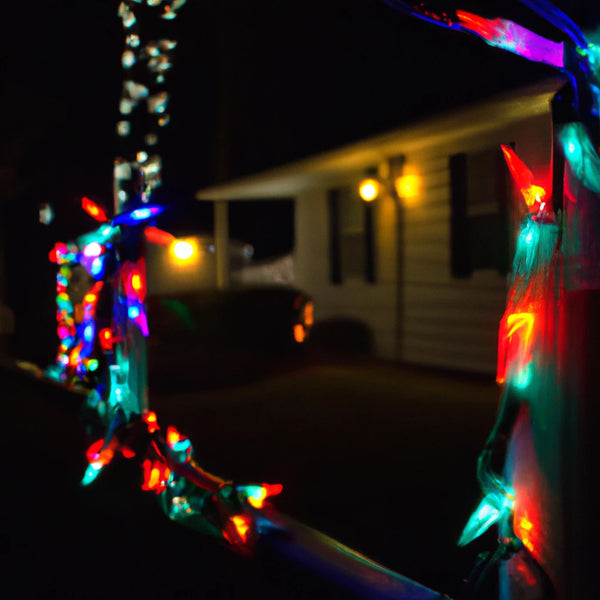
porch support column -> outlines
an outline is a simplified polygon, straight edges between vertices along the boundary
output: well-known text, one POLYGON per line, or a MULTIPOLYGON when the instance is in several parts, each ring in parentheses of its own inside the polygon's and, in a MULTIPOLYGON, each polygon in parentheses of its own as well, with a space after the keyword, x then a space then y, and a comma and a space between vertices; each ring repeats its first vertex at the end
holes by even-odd
POLYGON ((214 205, 214 239, 216 259, 216 279, 217 289, 226 289, 229 285, 230 276, 229 267, 229 239, 228 216, 228 203, 225 201, 217 201, 214 205))

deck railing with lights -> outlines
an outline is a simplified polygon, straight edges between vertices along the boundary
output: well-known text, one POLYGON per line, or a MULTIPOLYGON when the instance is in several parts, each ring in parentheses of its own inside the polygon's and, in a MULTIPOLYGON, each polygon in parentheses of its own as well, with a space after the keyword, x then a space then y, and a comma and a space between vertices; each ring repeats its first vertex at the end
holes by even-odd
MULTIPOLYGON (((590 581, 568 575, 564 567, 566 530, 555 532, 556 503, 535 487, 548 473, 543 469, 556 470, 561 495, 573 494, 561 455, 555 454, 549 466, 533 455, 529 442, 548 444, 549 437, 566 438, 565 420, 555 418, 558 411, 567 421, 590 400, 590 380, 597 361, 580 354, 592 346, 586 334, 586 316, 597 309, 597 291, 600 287, 600 246, 597 242, 600 195, 600 173, 598 111, 600 104, 600 50, 561 12, 544 0, 522 1, 565 39, 556 43, 506 19, 488 19, 463 11, 430 11, 425 3, 386 0, 393 8, 449 28, 476 34, 488 43, 565 72, 570 82, 557 95, 553 104, 554 132, 552 173, 534 175, 508 145, 501 148, 521 199, 520 223, 506 312, 500 324, 498 374, 502 395, 499 417, 477 464, 483 499, 464 528, 459 544, 467 544, 496 522, 500 527, 499 543, 481 573, 500 562, 508 573, 508 588, 542 580, 544 593, 553 588, 567 597, 581 597, 590 581), (501 472, 491 468, 501 442, 511 438, 501 472)), ((152 192, 160 183, 160 156, 152 151, 158 140, 158 130, 136 132, 135 111, 145 104, 158 129, 167 124, 167 92, 162 88, 176 44, 172 39, 142 42, 135 13, 142 1, 124 0, 118 8, 125 32, 124 80, 117 134, 137 145, 115 161, 114 216, 97 202, 84 197, 82 207, 98 224, 95 230, 70 243, 57 243, 50 256, 57 265, 57 312, 59 344, 56 361, 46 373, 61 384, 85 391, 85 405, 104 434, 90 444, 83 484, 90 484, 118 453, 138 459, 143 477, 142 489, 158 496, 168 517, 218 537, 239 552, 250 554, 261 538, 370 597, 434 599, 441 595, 386 569, 338 543, 278 513, 266 500, 282 491, 279 484, 241 484, 206 473, 195 460, 190 440, 171 426, 163 429, 148 405, 145 345, 149 330, 145 307, 144 241, 173 245, 174 253, 190 251, 152 223, 163 207, 151 203, 152 192), (141 81, 133 77, 134 64, 146 66, 141 81)), ((161 18, 171 21, 186 0, 146 2, 161 9, 161 18)), ((575 439, 569 449, 573 465, 581 456, 582 443, 575 439)), ((378 194, 374 179, 362 190, 366 202, 378 194)), ((578 555, 586 551, 588 539, 573 546, 578 555)))

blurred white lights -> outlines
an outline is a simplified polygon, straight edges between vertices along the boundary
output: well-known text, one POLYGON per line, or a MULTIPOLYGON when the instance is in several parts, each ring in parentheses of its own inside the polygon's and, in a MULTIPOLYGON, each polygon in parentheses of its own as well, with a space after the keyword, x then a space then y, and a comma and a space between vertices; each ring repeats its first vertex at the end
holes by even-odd
POLYGON ((42 203, 39 207, 39 222, 45 225, 49 225, 53 221, 54 217, 54 212, 52 206, 48 203, 42 203))

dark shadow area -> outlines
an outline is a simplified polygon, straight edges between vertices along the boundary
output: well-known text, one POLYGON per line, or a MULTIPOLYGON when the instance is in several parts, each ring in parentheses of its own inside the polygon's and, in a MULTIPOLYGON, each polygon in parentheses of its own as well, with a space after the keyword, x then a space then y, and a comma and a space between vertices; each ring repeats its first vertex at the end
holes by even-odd
POLYGON ((318 356, 344 357, 348 356, 368 356, 372 354, 374 341, 373 333, 367 324, 357 319, 341 317, 336 317, 317 321, 312 329, 309 343, 310 351, 318 356))
MULTIPOLYGON (((492 424, 496 408, 496 389, 492 382, 372 360, 356 360, 351 363, 316 361, 305 367, 238 386, 202 388, 187 394, 158 393, 151 387, 151 407, 158 412, 160 425, 173 424, 193 440, 197 460, 209 471, 241 481, 283 482, 284 491, 274 504, 284 512, 413 579, 454 596, 473 565, 478 552, 494 546, 493 534, 462 550, 454 543, 480 496, 474 474, 476 457, 492 424)), ((85 466, 84 450, 90 442, 73 413, 79 397, 24 374, 0 368, 4 414, 0 424, 0 466, 7 485, 1 501, 0 552, 6 574, 4 584, 20 598, 208 598, 319 599, 353 598, 350 594, 261 547, 256 560, 243 559, 222 547, 219 542, 169 522, 157 505, 156 496, 140 491, 141 475, 135 460, 118 459, 87 489, 78 485, 85 466)))
POLYGON ((152 330, 149 341, 150 384, 161 390, 180 390, 238 384, 259 379, 282 368, 286 364, 292 365, 302 358, 304 347, 294 339, 294 326, 302 321, 302 309, 309 297, 295 289, 274 286, 214 291, 207 291, 148 298, 148 314, 152 330))

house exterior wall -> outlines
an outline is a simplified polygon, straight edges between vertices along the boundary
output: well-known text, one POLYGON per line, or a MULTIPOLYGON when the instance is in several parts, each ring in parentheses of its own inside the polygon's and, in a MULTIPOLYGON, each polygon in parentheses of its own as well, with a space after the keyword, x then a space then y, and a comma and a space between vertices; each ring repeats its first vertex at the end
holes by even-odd
MULTIPOLYGON (((146 259, 147 289, 149 297, 173 294, 182 294, 215 289, 218 281, 217 272, 216 250, 213 236, 197 235, 182 238, 194 245, 195 251, 188 261, 175 260, 170 247, 150 243, 146 244, 146 259)), ((251 260, 253 249, 251 245, 234 240, 229 240, 228 246, 227 267, 229 271, 228 277, 232 285, 249 282, 260 283, 281 283, 281 277, 289 277, 287 283, 292 283, 293 269, 291 261, 277 265, 254 267, 254 279, 252 276, 253 264, 251 260), (263 270, 262 277, 257 273, 263 270)))
POLYGON ((474 270, 470 278, 461 279, 452 276, 450 266, 450 176, 447 159, 453 154, 463 152, 468 155, 498 147, 502 143, 515 142, 520 156, 538 172, 549 163, 550 120, 547 113, 473 136, 466 136, 442 147, 429 147, 408 157, 407 167, 422 173, 423 189, 420 201, 404 210, 403 228, 404 250, 403 272, 400 277, 403 334, 399 347, 399 357, 405 361, 493 374, 496 363, 498 323, 504 311, 507 287, 506 277, 496 270, 488 269, 474 270))
MULTIPOLYGON (((504 310, 507 287, 506 276, 495 269, 477 269, 467 278, 453 278, 451 271, 451 197, 449 157, 457 153, 473 154, 496 148, 502 143, 515 142, 518 153, 534 172, 546 172, 549 163, 550 119, 547 112, 499 126, 490 123, 480 127, 465 127, 465 135, 453 136, 448 143, 421 144, 405 155, 404 172, 418 174, 421 180, 421 189, 418 197, 402 202, 388 195, 377 200, 375 210, 376 281, 372 283, 356 278, 333 284, 330 279, 329 219, 326 187, 303 190, 296 198, 296 245, 294 254, 296 285, 313 296, 315 303, 315 325, 332 317, 343 317, 358 320, 368 326, 374 337, 374 352, 377 356, 426 365, 486 373, 495 372, 498 324, 504 310)), ((347 185, 356 180, 348 174, 347 185)))
POLYGON ((384 357, 396 357, 396 325, 397 293, 396 272, 396 208, 393 199, 389 197, 381 198, 374 206, 376 283, 369 283, 364 278, 349 277, 340 284, 333 284, 330 279, 329 220, 327 205, 327 189, 320 188, 305 191, 296 198, 294 259, 295 265, 295 283, 297 287, 309 293, 315 301, 315 318, 317 323, 333 318, 346 318, 364 323, 373 334, 374 354, 384 357))
POLYGON ((179 263, 173 260, 169 247, 147 243, 146 254, 147 287, 149 296, 191 292, 201 290, 214 289, 216 285, 216 264, 214 253, 208 252, 208 245, 199 236, 191 238, 185 238, 194 242, 197 250, 195 256, 188 263, 179 263))

